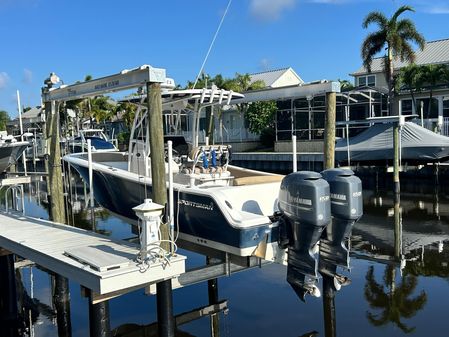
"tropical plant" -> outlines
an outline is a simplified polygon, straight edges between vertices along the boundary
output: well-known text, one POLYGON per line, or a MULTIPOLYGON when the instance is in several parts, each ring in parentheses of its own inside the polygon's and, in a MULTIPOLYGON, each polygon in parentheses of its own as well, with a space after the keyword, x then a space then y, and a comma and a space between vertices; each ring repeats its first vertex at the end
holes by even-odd
POLYGON ((374 267, 371 266, 366 276, 365 297, 371 308, 382 310, 377 314, 367 311, 367 317, 371 324, 375 326, 382 326, 391 322, 398 326, 404 333, 410 333, 414 331, 415 327, 409 327, 402 322, 402 318, 412 318, 417 312, 423 308, 427 301, 427 296, 423 290, 417 297, 411 298, 417 286, 417 278, 412 275, 404 275, 399 285, 396 285, 395 275, 395 267, 388 265, 385 270, 383 281, 385 286, 376 281, 374 275, 374 267))
POLYGON ((349 81, 348 80, 344 80, 338 79, 338 80, 340 83, 341 91, 349 91, 353 89, 354 89, 354 85, 349 81))
POLYGON ((135 113, 137 110, 137 105, 133 104, 129 102, 120 102, 116 107, 116 115, 124 121, 125 125, 130 129, 134 120, 135 113))
POLYGON ((414 94, 416 90, 419 90, 420 83, 419 79, 420 67, 414 64, 411 64, 401 69, 399 79, 400 86, 404 85, 404 89, 408 89, 410 93, 412 100, 412 107, 416 108, 416 100, 414 94))
POLYGON ((247 109, 245 113, 245 117, 249 124, 249 130, 254 133, 259 134, 266 128, 274 126, 274 115, 277 110, 277 106, 275 101, 267 101, 263 102, 253 102, 249 104, 247 109))
MULTIPOLYGON (((242 74, 236 73, 235 77, 226 83, 226 89, 231 90, 235 92, 244 92, 248 91, 261 89, 265 87, 265 82, 260 80, 252 82, 250 74, 242 74)), ((237 104, 237 108, 240 113, 245 113, 248 107, 248 103, 240 103, 242 104, 237 104)))
POLYGON ((8 112, 4 111, 5 110, 0 110, 0 131, 6 130, 6 125, 7 123, 10 119, 8 112))
POLYGON ((448 69, 446 65, 440 64, 427 64, 429 65, 424 65, 420 67, 418 78, 420 86, 424 86, 428 87, 429 91, 429 103, 426 118, 430 117, 432 110, 433 94, 433 90, 437 84, 442 83, 447 75, 448 69))
POLYGON ((389 19, 382 13, 377 11, 371 12, 367 15, 362 24, 365 29, 371 24, 377 24, 379 29, 369 34, 362 43, 361 52, 364 66, 370 73, 373 57, 386 47, 386 54, 384 57, 384 70, 388 83, 389 110, 392 111, 392 105, 394 78, 393 60, 398 59, 402 61, 414 62, 415 56, 411 43, 416 43, 422 51, 425 43, 424 37, 417 31, 414 23, 409 19, 403 19, 399 20, 399 16, 407 11, 415 12, 413 8, 409 6, 401 6, 389 19))
POLYGON ((104 121, 109 120, 115 115, 114 105, 110 103, 110 98, 106 96, 97 96, 94 98, 90 99, 90 108, 89 115, 96 119, 96 122, 104 121))

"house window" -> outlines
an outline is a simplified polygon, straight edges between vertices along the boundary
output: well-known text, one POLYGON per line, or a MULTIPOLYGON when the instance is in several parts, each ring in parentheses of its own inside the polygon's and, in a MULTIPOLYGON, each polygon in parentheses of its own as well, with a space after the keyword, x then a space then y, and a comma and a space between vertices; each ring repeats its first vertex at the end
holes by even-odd
POLYGON ((445 97, 445 99, 443 101, 443 116, 445 117, 449 117, 449 97, 445 97))
POLYGON ((406 100, 402 100, 402 115, 411 115, 413 112, 412 104, 412 100, 410 99, 404 99, 406 100))
POLYGON ((375 87, 376 83, 376 76, 374 75, 368 75, 366 76, 362 76, 358 77, 358 86, 366 86, 375 87))

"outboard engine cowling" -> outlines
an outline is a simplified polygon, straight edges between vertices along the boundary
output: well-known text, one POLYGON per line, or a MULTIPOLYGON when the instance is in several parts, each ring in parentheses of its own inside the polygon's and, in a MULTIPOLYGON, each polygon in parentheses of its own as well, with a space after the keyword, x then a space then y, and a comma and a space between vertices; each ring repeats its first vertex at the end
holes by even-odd
POLYGON ((354 175, 353 171, 349 169, 329 169, 321 173, 324 179, 328 182, 330 187, 331 211, 333 218, 332 222, 323 233, 320 243, 320 261, 319 268, 322 275, 326 275, 334 278, 334 285, 337 291, 342 284, 347 283, 348 279, 337 274, 336 272, 337 266, 349 269, 349 248, 346 243, 347 243, 351 235, 353 225, 363 214, 362 184, 360 179, 354 175))
POLYGON ((321 236, 324 229, 329 223, 331 218, 330 205, 329 185, 319 173, 305 171, 288 174, 282 181, 279 196, 279 208, 282 216, 279 223, 280 231, 280 241, 288 250, 287 280, 301 299, 303 300, 307 293, 317 296, 321 295, 317 286, 318 278, 318 269, 317 258, 314 249, 321 236))

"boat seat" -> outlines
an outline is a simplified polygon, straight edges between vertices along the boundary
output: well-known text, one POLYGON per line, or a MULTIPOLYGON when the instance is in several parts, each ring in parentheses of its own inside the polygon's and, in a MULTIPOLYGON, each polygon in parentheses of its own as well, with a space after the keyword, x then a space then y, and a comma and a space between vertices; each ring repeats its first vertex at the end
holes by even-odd
POLYGON ((275 182, 279 182, 285 177, 282 175, 259 175, 257 176, 249 176, 237 178, 234 178, 233 183, 234 186, 252 185, 256 184, 269 183, 275 182))

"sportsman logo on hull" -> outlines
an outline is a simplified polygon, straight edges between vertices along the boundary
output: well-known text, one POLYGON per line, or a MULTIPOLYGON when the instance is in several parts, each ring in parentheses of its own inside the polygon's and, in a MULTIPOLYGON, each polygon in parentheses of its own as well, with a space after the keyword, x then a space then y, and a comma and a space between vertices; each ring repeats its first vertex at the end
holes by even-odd
POLYGON ((209 204, 200 203, 188 200, 180 199, 179 202, 181 205, 191 207, 207 210, 211 211, 214 209, 214 205, 212 202, 209 204))

